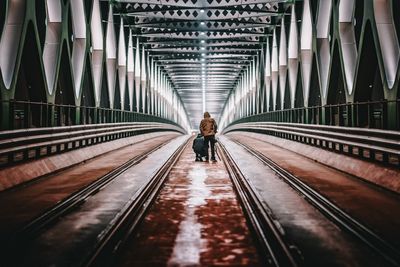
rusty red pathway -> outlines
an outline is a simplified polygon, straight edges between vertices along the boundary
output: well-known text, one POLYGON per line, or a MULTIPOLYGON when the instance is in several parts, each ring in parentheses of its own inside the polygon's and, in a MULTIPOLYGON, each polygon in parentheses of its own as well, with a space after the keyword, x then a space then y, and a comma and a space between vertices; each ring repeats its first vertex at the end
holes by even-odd
POLYGON ((119 258, 119 266, 213 266, 217 265, 232 266, 260 266, 261 264, 244 216, 227 172, 222 162, 194 162, 194 154, 188 146, 172 170, 158 198, 146 216, 135 236, 129 241, 119 258))

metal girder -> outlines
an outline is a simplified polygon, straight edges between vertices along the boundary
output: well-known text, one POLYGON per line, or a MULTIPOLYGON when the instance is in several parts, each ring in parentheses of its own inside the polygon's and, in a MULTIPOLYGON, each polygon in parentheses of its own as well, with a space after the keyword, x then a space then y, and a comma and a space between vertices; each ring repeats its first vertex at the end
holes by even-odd
POLYGON ((151 48, 147 50, 149 51, 153 51, 152 55, 171 53, 209 53, 218 52, 229 53, 233 52, 238 53, 247 53, 250 51, 258 51, 261 49, 257 48, 250 48, 246 47, 238 48, 220 48, 208 49, 202 50, 198 48, 187 48, 189 47, 183 48, 172 48, 165 47, 161 48, 151 48))
MULTIPOLYGON (((161 5, 175 7, 179 7, 184 6, 194 8, 204 8, 211 7, 215 6, 215 1, 210 2, 206 1, 188 1, 180 0, 176 1, 166 0, 120 0, 117 2, 124 3, 136 4, 157 5, 161 5)), ((277 8, 277 3, 286 2, 282 0, 241 0, 240 4, 245 5, 265 5, 270 8, 277 8)), ((220 7, 233 7, 239 5, 238 2, 226 0, 222 0, 217 2, 220 7)), ((101 0, 104 1, 109 1, 107 0, 101 0)))
POLYGON ((202 40, 198 39, 193 40, 189 39, 185 40, 158 39, 153 38, 149 38, 148 40, 144 42, 144 45, 156 46, 161 47, 165 46, 168 47, 199 47, 199 45, 205 45, 208 47, 220 47, 243 46, 256 46, 262 43, 258 41, 250 41, 239 39, 235 39, 233 38, 228 40, 224 39, 220 39, 204 40, 204 43, 201 43, 202 40))
POLYGON ((230 30, 252 28, 266 28, 265 22, 252 22, 254 21, 235 23, 226 23, 223 21, 208 21, 206 22, 200 22, 205 24, 204 25, 197 23, 192 23, 188 22, 184 23, 175 22, 163 23, 142 23, 144 24, 136 23, 134 27, 139 27, 145 29, 151 29, 155 28, 165 30, 169 30, 171 29, 181 31, 193 31, 197 30, 200 31, 205 29, 212 30, 230 30))
POLYGON ((240 76, 243 72, 260 53, 268 37, 282 15, 283 8, 281 6, 287 0, 138 0, 116 0, 115 13, 123 18, 125 25, 128 25, 134 35, 140 40, 140 44, 145 48, 152 60, 161 70, 166 75, 183 102, 192 123, 199 123, 194 120, 201 116, 203 96, 205 91, 206 108, 210 111, 215 118, 219 118, 223 106, 231 92, 238 83, 240 76))
POLYGON ((242 40, 247 37, 265 37, 265 31, 259 28, 251 30, 245 29, 241 29, 237 31, 227 30, 226 31, 222 30, 185 31, 173 31, 169 28, 168 31, 146 31, 142 30, 141 36, 145 37, 164 38, 175 38, 180 39, 191 38, 216 39, 237 38, 241 38, 242 40))

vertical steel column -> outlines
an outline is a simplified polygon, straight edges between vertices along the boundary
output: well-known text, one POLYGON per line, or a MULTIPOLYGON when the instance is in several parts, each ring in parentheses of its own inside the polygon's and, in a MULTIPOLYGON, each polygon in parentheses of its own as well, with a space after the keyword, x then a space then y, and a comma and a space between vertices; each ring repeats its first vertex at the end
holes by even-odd
POLYGON ((140 49, 140 45, 139 38, 137 35, 136 39, 136 43, 135 60, 135 74, 134 72, 135 80, 135 87, 136 107, 136 112, 140 112, 141 111, 140 102, 141 102, 140 95, 141 75, 141 70, 140 49))
POLYGON ((274 111, 276 110, 277 96, 278 85, 279 73, 278 51, 277 39, 276 34, 276 28, 273 33, 272 57, 271 62, 271 68, 272 88, 272 95, 271 93, 272 101, 272 110, 274 111))
POLYGON ((132 31, 130 28, 129 33, 128 47, 127 68, 128 89, 129 95, 129 99, 130 111, 135 111, 134 108, 134 81, 135 77, 134 70, 134 53, 133 42, 132 31))
POLYGON ((287 69, 287 47, 286 36, 285 21, 284 17, 282 17, 281 24, 281 28, 279 44, 279 81, 280 99, 277 99, 277 101, 280 101, 280 109, 283 110, 284 108, 285 95, 286 91, 287 69))
POLYGON ((146 106, 146 98, 147 84, 146 61, 146 53, 144 45, 142 45, 141 54, 141 88, 140 92, 141 96, 141 112, 145 114, 147 113, 146 106))
POLYGON ((272 73, 271 66, 271 62, 270 44, 269 38, 267 38, 265 61, 265 69, 266 67, 265 76, 265 101, 264 99, 262 100, 266 102, 263 108, 263 112, 268 112, 270 109, 271 86, 271 82, 272 78, 271 77, 272 73))

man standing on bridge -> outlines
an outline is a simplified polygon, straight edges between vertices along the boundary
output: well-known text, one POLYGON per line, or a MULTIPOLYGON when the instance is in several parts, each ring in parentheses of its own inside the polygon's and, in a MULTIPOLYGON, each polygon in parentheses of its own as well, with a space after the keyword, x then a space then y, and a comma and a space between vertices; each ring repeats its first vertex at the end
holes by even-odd
POLYGON ((205 144, 207 152, 206 155, 206 160, 207 162, 209 158, 208 149, 210 143, 211 149, 211 161, 216 161, 215 156, 215 144, 216 140, 215 139, 215 135, 217 132, 217 125, 214 119, 210 116, 209 112, 205 112, 204 114, 204 118, 201 122, 199 127, 201 133, 204 137, 205 144))

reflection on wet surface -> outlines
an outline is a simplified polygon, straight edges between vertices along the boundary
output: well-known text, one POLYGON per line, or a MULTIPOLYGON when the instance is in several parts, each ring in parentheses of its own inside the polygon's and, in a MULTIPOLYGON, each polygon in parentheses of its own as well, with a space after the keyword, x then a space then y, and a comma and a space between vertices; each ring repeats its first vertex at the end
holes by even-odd
POLYGON ((202 225, 197 221, 197 217, 195 213, 198 207, 206 204, 206 198, 210 195, 210 191, 207 187, 205 183, 207 176, 205 168, 199 165, 195 165, 193 169, 191 169, 187 178, 189 183, 188 185, 189 195, 186 202, 184 214, 185 214, 184 220, 180 223, 178 235, 177 235, 172 255, 167 265, 200 265, 200 254, 201 248, 207 246, 206 241, 201 239, 201 235, 202 225))
POLYGON ((222 162, 213 163, 203 162, 194 162, 194 156, 190 148, 187 148, 179 161, 172 170, 164 187, 155 203, 146 217, 137 234, 132 239, 121 256, 120 266, 207 266, 214 265, 237 266, 260 266, 256 249, 253 243, 242 211, 234 193, 231 182, 222 162))
POLYGON ((121 165, 128 161, 128 160, 156 147, 165 142, 174 138, 174 135, 166 135, 141 142, 116 150, 104 155, 46 177, 28 185, 19 188, 15 190, 6 191, 0 193, 0 236, 4 236, 21 228, 25 224, 45 211, 66 197, 87 185, 121 165), (8 204, 13 202, 13 206, 8 204))

